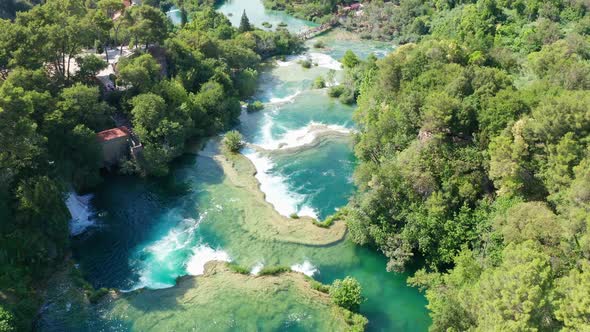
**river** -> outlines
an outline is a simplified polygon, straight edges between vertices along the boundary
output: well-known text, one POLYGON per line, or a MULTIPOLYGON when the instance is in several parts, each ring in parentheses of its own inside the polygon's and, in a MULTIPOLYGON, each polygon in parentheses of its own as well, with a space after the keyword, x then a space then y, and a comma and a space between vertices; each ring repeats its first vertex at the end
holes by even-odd
MULTIPOLYGON (((140 288, 156 289, 146 301, 158 306, 158 310, 130 310, 129 305, 119 314, 99 310, 82 325, 63 325, 59 318, 45 318, 39 329, 47 331, 65 329, 143 330, 164 323, 178 330, 187 330, 191 319, 215 320, 215 325, 201 325, 199 330, 327 330, 318 311, 299 302, 291 295, 272 297, 255 305, 256 299, 229 289, 210 305, 190 309, 190 320, 176 308, 178 301, 162 302, 159 295, 173 298, 181 296, 180 291, 174 294, 178 276, 202 274, 206 262, 216 260, 235 262, 256 272, 263 266, 285 265, 325 283, 350 275, 360 280, 366 300, 359 311, 369 319, 368 331, 426 331, 430 322, 425 308, 426 300, 417 290, 406 285, 407 274, 385 272, 386 258, 373 250, 356 246, 346 240, 328 245, 301 244, 277 238, 267 226, 252 224, 258 219, 265 218, 269 213, 241 189, 229 182, 218 162, 210 157, 215 153, 217 139, 210 141, 203 152, 186 155, 173 163, 171 175, 161 179, 141 179, 136 177, 112 176, 93 193, 89 209, 101 212, 91 227, 73 239, 74 258, 86 278, 96 287, 109 287, 131 292, 140 288)), ((289 57, 262 71, 255 99, 264 102, 264 110, 254 113, 243 112, 238 128, 249 144, 242 152, 256 168, 258 180, 267 200, 281 216, 295 214, 323 219, 344 205, 355 190, 352 179, 355 163, 350 135, 354 131, 353 108, 328 97, 326 89, 312 89, 312 81, 334 69, 336 80, 341 80, 343 74, 337 61, 349 48, 363 58, 373 53, 381 57, 395 48, 390 44, 360 40, 343 31, 336 30, 320 37, 326 47, 316 50, 312 46, 316 39, 308 42, 309 51, 302 55, 289 57), (305 70, 298 62, 305 57, 318 65, 305 70)), ((217 9, 229 16, 236 25, 244 9, 253 24, 285 22, 292 31, 299 31, 314 24, 277 12, 264 10, 259 0, 226 2, 217 9)), ((77 311, 76 307, 64 302, 51 309, 65 316, 77 311)))

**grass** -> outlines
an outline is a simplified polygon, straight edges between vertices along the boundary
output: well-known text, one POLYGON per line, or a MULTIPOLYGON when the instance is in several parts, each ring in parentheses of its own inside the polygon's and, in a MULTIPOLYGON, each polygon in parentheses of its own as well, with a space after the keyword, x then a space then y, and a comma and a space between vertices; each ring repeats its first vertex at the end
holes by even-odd
POLYGON ((228 268, 233 272, 241 274, 246 275, 250 274, 250 270, 242 266, 235 263, 227 263, 228 268))
POLYGON ((275 275, 279 275, 283 273, 290 272, 292 268, 285 266, 272 266, 270 267, 265 267, 260 271, 258 275, 261 276, 275 275))

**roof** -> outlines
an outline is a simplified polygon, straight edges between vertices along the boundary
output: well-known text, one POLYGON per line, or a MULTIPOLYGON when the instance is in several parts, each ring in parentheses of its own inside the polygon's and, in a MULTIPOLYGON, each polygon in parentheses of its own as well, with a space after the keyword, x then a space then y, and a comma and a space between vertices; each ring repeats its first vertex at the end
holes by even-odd
POLYGON ((99 141, 103 142, 111 140, 122 137, 129 136, 129 130, 126 126, 122 126, 120 127, 114 128, 102 131, 96 134, 99 141))

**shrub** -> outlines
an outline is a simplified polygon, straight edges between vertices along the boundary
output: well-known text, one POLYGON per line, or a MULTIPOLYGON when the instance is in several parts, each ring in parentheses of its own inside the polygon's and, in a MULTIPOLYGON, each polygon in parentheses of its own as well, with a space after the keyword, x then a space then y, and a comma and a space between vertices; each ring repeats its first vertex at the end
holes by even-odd
POLYGON ((291 267, 281 266, 274 266, 270 267, 263 267, 259 273, 260 276, 271 275, 277 275, 291 271, 291 267))
POLYGON ((250 274, 250 270, 242 266, 235 263, 227 263, 228 268, 233 272, 246 275, 250 274))
POLYGON ((343 315, 345 320, 349 326, 349 330, 347 330, 353 332, 360 331, 358 332, 364 331, 366 330, 366 326, 368 323, 368 319, 360 314, 356 313, 346 310, 344 314, 343 315))
POLYGON ((313 45, 314 48, 324 48, 325 46, 324 42, 320 40, 317 40, 313 45))
POLYGON ((312 62, 308 59, 304 59, 306 60, 302 60, 299 62, 302 66, 304 68, 308 69, 312 67, 312 62))
POLYGON ((356 100, 354 95, 354 91, 353 91, 350 89, 345 89, 341 95, 339 97, 339 101, 344 104, 350 105, 355 103, 356 100))
POLYGON ((278 27, 284 28, 288 26, 288 24, 284 22, 280 22, 278 25, 278 27))
POLYGON ((253 112, 262 110, 264 108, 264 104, 262 102, 258 101, 254 101, 254 102, 248 104, 247 109, 248 112, 253 112))
POLYGON ((12 313, 0 306, 0 331, 5 332, 3 331, 9 332, 16 331, 16 329, 14 326, 14 317, 12 313))
POLYGON ((355 279, 351 277, 347 277, 343 280, 336 279, 330 287, 329 293, 332 300, 337 305, 349 310, 354 311, 358 311, 359 307, 363 300, 361 293, 361 286, 359 282, 355 279))
POLYGON ((264 27, 269 29, 272 28, 272 24, 268 22, 263 22, 261 25, 264 27))
POLYGON ((231 152, 236 153, 243 147, 243 139, 242 135, 238 131, 234 130, 227 132, 223 140, 223 143, 227 150, 231 152))
POLYGON ((313 84, 313 87, 317 89, 322 89, 326 87, 326 82, 323 76, 320 76, 316 78, 313 84))
POLYGON ((299 217, 297 213, 292 213, 288 216, 292 219, 299 219, 299 217))
POLYGON ((328 91, 328 95, 333 98, 337 98, 341 96, 344 92, 345 91, 345 87, 342 85, 335 85, 337 86, 332 86, 328 91))
POLYGON ((309 278, 310 287, 315 290, 320 292, 328 294, 330 289, 330 287, 329 285, 325 285, 313 279, 309 278))

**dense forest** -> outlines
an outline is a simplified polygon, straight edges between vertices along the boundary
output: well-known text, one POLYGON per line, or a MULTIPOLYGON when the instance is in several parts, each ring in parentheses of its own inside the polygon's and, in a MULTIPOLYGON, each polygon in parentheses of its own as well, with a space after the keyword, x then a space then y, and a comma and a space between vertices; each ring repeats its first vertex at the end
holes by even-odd
POLYGON ((18 13, 14 21, 0 19, 0 181, 0 331, 28 330, 39 304, 38 290, 42 287, 43 280, 68 252, 68 223, 70 216, 64 202, 67 191, 86 191, 100 182, 101 153, 95 135, 98 131, 114 127, 116 118, 122 118, 131 123, 144 148, 142 158, 123 162, 120 172, 159 175, 167 174, 169 161, 181 154, 187 140, 211 135, 232 125, 240 114, 241 102, 253 93, 258 73, 256 69, 263 58, 278 54, 288 54, 300 48, 300 42, 286 31, 264 32, 246 24, 239 29, 232 27, 227 18, 209 6, 191 8, 193 20, 180 28, 174 27, 160 9, 147 5, 125 8, 119 0, 84 1, 80 0, 49 0, 43 4, 18 13), (116 53, 128 48, 130 56, 121 58, 111 78, 117 89, 109 89, 95 79, 96 73, 108 66, 98 55, 108 47, 116 53))
POLYGON ((394 24, 388 28, 409 41, 382 60, 372 58, 363 62, 350 53, 346 56, 347 78, 343 86, 359 97, 355 116, 360 132, 356 138, 355 152, 360 161, 355 176, 358 191, 345 212, 350 238, 358 244, 375 246, 389 258, 388 269, 399 271, 421 266, 409 282, 425 290, 433 322, 431 331, 495 330, 500 331, 581 331, 590 329, 590 203, 590 20, 588 3, 583 1, 507 1, 485 0, 460 2, 404 0, 390 5, 396 10, 387 19, 394 24))

